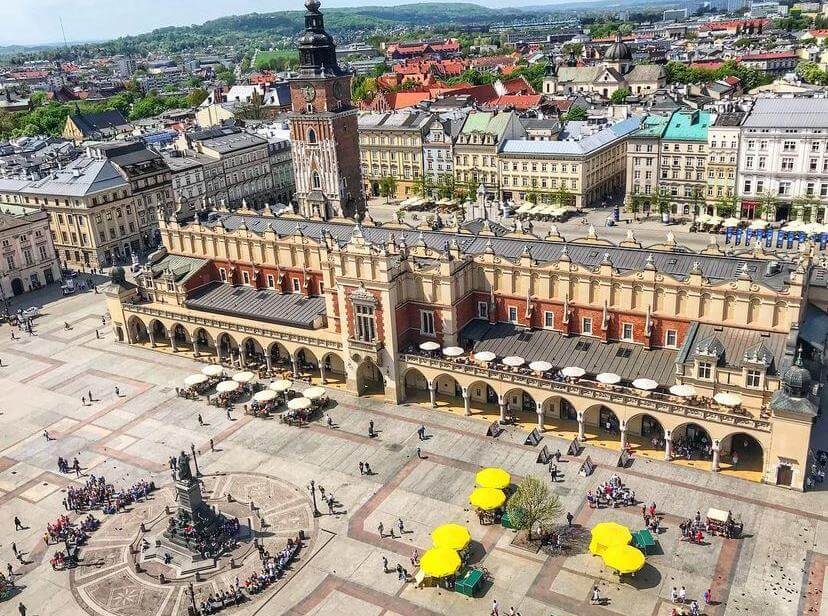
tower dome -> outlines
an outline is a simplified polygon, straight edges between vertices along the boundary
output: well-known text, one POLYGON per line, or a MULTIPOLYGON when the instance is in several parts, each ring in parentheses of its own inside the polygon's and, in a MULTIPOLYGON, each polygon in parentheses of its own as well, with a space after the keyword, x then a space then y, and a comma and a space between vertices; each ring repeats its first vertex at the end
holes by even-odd
POLYGON ((604 56, 604 60, 612 62, 628 62, 632 61, 632 50, 627 44, 623 42, 620 32, 616 32, 615 41, 606 49, 604 56))
POLYGON ((802 366, 801 354, 793 364, 784 373, 782 377, 782 384, 785 391, 790 395, 796 397, 804 397, 808 392, 811 382, 811 375, 809 371, 802 366))

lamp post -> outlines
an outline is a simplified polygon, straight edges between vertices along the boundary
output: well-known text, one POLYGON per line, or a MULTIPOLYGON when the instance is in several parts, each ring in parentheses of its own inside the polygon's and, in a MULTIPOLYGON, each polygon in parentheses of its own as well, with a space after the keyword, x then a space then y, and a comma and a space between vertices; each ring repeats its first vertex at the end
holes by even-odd
POLYGON ((197 477, 202 475, 201 474, 198 466, 195 448, 193 443, 192 442, 190 447, 194 463, 196 475, 197 477))
POLYGON ((192 582, 188 582, 188 589, 187 593, 189 596, 191 605, 191 609, 193 614, 198 614, 198 611, 196 607, 195 599, 194 594, 194 587, 192 582))
POLYGON ((309 486, 308 484, 308 489, 312 497, 313 507, 314 511, 313 512, 313 517, 319 517, 322 515, 317 506, 316 497, 316 492, 315 481, 311 480, 309 486))

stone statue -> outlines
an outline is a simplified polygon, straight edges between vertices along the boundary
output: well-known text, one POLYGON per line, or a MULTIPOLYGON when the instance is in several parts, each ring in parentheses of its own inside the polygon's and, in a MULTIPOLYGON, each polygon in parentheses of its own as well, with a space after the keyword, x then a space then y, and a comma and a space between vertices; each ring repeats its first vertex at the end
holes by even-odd
POLYGON ((183 451, 179 455, 177 466, 178 474, 178 480, 183 481, 187 481, 192 480, 192 472, 190 468, 190 456, 183 451))

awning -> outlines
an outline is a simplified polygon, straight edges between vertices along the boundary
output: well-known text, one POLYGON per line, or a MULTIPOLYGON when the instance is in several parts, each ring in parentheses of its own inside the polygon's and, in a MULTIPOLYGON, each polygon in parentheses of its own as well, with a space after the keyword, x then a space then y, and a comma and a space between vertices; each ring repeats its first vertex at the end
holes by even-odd
POLYGON ((432 341, 427 341, 420 344, 419 348, 424 351, 435 351, 441 348, 438 342, 432 341))
POLYGON ((628 528, 615 522, 601 522, 591 529, 591 539, 589 549, 592 554, 602 555, 609 548, 615 546, 620 546, 629 544, 632 539, 632 535, 628 528))
POLYGON ((265 389, 254 394, 253 400, 257 402, 268 402, 273 400, 277 398, 277 392, 269 389, 265 389))
POLYGON ((463 355, 465 351, 463 348, 455 346, 449 346, 451 347, 446 347, 441 350, 444 356, 451 357, 457 357, 463 355))
POLYGON ((193 387, 201 384, 207 382, 210 378, 206 375, 201 373, 191 375, 185 378, 184 382, 185 386, 189 387, 193 387))
POLYGON ((669 392, 673 395, 681 397, 690 397, 695 396, 697 392, 696 388, 691 385, 674 385, 670 387, 669 392))
POLYGON ((240 383, 232 380, 227 380, 219 383, 216 387, 216 391, 219 393, 227 393, 235 391, 240 387, 240 383))
POLYGON ((534 371, 539 372, 545 372, 551 370, 553 366, 551 363, 544 361, 534 361, 529 364, 529 368, 534 371))
POLYGON ((309 387, 302 392, 302 396, 310 400, 316 400, 320 399, 325 396, 327 392, 324 388, 320 387, 309 387))
POLYGON ((310 407, 312 404, 311 400, 305 397, 298 397, 292 399, 288 401, 287 405, 288 409, 293 410, 304 410, 310 407))
POLYGON ((614 373, 601 373, 597 375, 596 380, 601 383, 608 384, 617 384, 622 380, 620 376, 614 373))
POLYGON ((505 365, 511 367, 517 367, 522 366, 525 362, 524 358, 516 356, 508 356, 503 359, 502 362, 505 365))
POLYGON ((631 383, 634 388, 647 391, 656 389, 658 387, 658 383, 652 379, 644 378, 640 378, 635 380, 631 383))
POLYGON ((561 372, 564 377, 569 378, 579 378, 583 376, 586 372, 583 368, 576 366, 568 366, 563 368, 561 372))
POLYGON ((469 502, 475 507, 486 511, 496 509, 504 504, 506 500, 506 495, 502 490, 491 488, 478 487, 473 491, 469 497, 469 502))
POLYGON ((235 381, 242 384, 251 382, 255 380, 256 376, 253 372, 247 371, 243 371, 235 374, 231 379, 235 381))
POLYGON ((722 392, 715 394, 713 399, 719 404, 729 407, 734 407, 742 404, 742 398, 738 394, 722 392))
POLYGON ((290 389, 293 384, 291 380, 278 380, 271 383, 270 382, 269 389, 278 392, 284 392, 290 389))
POLYGON ((495 353, 488 351, 480 351, 482 352, 475 353, 473 357, 476 361, 487 362, 495 361, 496 357, 495 353))
POLYGON ((205 366, 201 369, 201 373, 209 377, 220 377, 224 375, 224 369, 222 366, 215 364, 205 366))
POLYGON ((630 545, 618 545, 607 548, 602 555, 602 559, 607 567, 617 570, 621 574, 628 574, 637 572, 645 565, 645 556, 640 550, 630 545))

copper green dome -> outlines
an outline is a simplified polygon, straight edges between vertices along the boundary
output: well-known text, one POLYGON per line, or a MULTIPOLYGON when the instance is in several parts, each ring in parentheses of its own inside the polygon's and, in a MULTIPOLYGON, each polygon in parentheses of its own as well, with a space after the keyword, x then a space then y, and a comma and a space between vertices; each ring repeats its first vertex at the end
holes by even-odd
POLYGON ((604 55, 604 60, 615 62, 632 60, 632 49, 625 43, 622 40, 620 32, 617 32, 615 38, 615 42, 608 47, 604 55))

